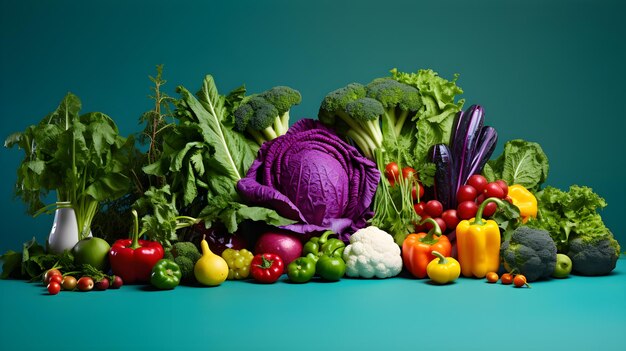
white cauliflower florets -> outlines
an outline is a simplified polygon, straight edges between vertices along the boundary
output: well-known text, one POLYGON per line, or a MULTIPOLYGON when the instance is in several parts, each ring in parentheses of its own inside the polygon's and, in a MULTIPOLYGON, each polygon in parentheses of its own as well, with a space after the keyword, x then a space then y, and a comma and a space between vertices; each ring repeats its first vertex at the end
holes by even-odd
POLYGON ((357 231, 350 237, 350 244, 346 246, 343 255, 344 260, 346 263, 346 274, 351 277, 356 277, 371 278, 375 276, 379 278, 386 278, 396 276, 401 272, 403 263, 399 246, 396 244, 391 235, 374 226, 371 226, 357 231))

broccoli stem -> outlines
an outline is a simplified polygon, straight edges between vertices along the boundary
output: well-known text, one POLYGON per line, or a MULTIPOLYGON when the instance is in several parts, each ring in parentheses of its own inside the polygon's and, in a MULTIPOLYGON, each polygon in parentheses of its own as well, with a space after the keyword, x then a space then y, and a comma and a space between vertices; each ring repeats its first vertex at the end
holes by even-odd
POLYGON ((399 136, 400 134, 407 117, 408 117, 409 111, 407 110, 402 110, 395 123, 394 128, 394 129, 396 136, 399 136))
POLYGON ((279 136, 285 134, 285 130, 283 130, 283 125, 282 121, 280 117, 278 117, 274 120, 273 125, 273 130, 274 130, 276 135, 279 136))
POLYGON ((272 126, 269 126, 261 131, 262 133, 266 138, 266 140, 272 140, 276 138, 278 136, 272 126))
POLYGON ((337 111, 337 115, 346 123, 347 123, 350 128, 356 132, 361 135, 369 135, 369 133, 362 127, 344 111, 337 111))
POLYGON ((361 134, 354 130, 350 130, 345 134, 349 137, 354 141, 361 150, 363 152, 364 156, 368 158, 373 160, 374 150, 377 149, 373 142, 367 137, 365 137, 361 134))
POLYGON ((261 134, 259 131, 255 130, 250 127, 247 127, 246 130, 254 139, 260 147, 265 141, 267 141, 261 134))
POLYGON ((281 121, 282 121, 284 134, 288 131, 289 127, 289 123, 290 117, 289 111, 288 109, 281 117, 281 121))
POLYGON ((374 120, 376 121, 369 121, 365 123, 365 125, 372 139, 377 147, 381 147, 383 139, 382 132, 380 129, 379 119, 374 120))

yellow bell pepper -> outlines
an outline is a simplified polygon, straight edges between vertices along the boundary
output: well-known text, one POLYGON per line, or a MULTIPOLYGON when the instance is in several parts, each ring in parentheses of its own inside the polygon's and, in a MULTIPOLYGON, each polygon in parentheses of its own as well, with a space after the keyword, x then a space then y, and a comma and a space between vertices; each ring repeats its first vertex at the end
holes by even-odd
POLYGON ((451 257, 445 257, 437 251, 432 251, 432 254, 438 258, 431 260, 427 267, 427 273, 429 278, 434 282, 440 284, 446 284, 455 281, 460 275, 460 271, 461 269, 458 261, 451 257))
POLYGON ((483 220, 482 214, 487 203, 494 202, 502 207, 503 203, 498 199, 493 197, 485 200, 479 207, 475 217, 469 220, 464 220, 459 223, 456 228, 458 258, 463 276, 481 278, 485 277, 488 272, 497 272, 500 265, 500 251, 501 239, 498 224, 493 220, 483 220))
POLYGON ((537 214, 538 206, 536 197, 527 189, 523 185, 515 184, 508 187, 508 195, 514 205, 519 208, 523 224, 527 221, 529 217, 536 218, 537 214))

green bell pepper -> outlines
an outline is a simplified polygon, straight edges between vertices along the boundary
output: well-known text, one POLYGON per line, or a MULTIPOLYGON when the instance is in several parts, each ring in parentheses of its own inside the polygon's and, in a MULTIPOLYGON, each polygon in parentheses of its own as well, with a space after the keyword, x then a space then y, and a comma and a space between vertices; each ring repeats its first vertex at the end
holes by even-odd
POLYGON ((154 265, 152 269, 150 281, 153 286, 158 289, 164 290, 169 289, 173 289, 179 285, 182 275, 180 267, 173 260, 167 259, 161 259, 154 265))
POLYGON ((329 236, 335 234, 331 231, 326 231, 319 237, 314 237, 309 240, 303 247, 303 256, 305 256, 315 260, 316 262, 322 255, 331 256, 342 257, 345 247, 345 243, 339 239, 335 238, 328 238, 329 236))
POLYGON ((290 280, 295 283, 304 283, 310 281, 316 273, 316 262, 312 258, 306 257, 301 257, 296 259, 289 264, 287 268, 287 273, 290 280))
POLYGON ((339 257, 332 255, 322 255, 318 260, 316 264, 316 272, 322 279, 330 281, 336 281, 341 279, 344 275, 346 271, 346 265, 343 259, 339 257))

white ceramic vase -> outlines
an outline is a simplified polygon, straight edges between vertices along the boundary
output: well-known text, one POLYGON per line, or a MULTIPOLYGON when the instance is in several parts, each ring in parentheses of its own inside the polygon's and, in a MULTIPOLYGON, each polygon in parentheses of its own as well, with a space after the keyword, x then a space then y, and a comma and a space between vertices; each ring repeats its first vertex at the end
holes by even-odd
POLYGON ((78 241, 79 240, 79 236, 75 212, 73 208, 56 208, 55 215, 51 230, 49 235, 47 244, 49 252, 57 254, 63 253, 64 250, 71 250, 78 241))

